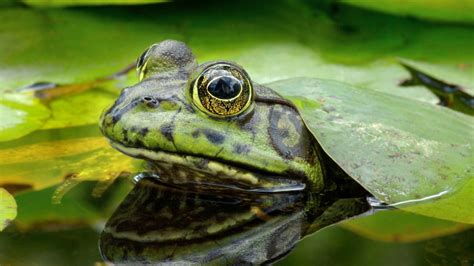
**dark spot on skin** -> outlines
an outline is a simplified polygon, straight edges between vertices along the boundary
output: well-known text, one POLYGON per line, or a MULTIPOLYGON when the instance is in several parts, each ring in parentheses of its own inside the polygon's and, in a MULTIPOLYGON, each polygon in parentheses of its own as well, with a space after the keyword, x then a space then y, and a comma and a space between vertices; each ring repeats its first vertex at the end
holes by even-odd
POLYGON ((285 138, 289 137, 289 133, 288 129, 280 129, 280 136, 281 138, 285 138))
POLYGON ((145 137, 149 131, 149 129, 145 127, 145 128, 140 129, 140 130, 139 134, 143 137, 145 137))
POLYGON ((241 154, 248 154, 250 152, 251 148, 249 145, 241 144, 236 144, 233 149, 234 153, 241 154))
POLYGON ((127 143, 131 141, 129 139, 128 136, 128 130, 126 129, 122 129, 123 141, 123 142, 127 143))
MULTIPOLYGON (((175 146, 173 134, 175 128, 175 124, 176 116, 180 113, 182 109, 180 107, 175 114, 174 114, 170 123, 166 123, 161 126, 160 129, 161 134, 169 141, 175 146)), ((176 150, 176 145, 175 148, 176 150)))
POLYGON ((173 134, 175 127, 173 123, 165 123, 167 124, 163 124, 160 128, 160 131, 163 136, 165 136, 166 139, 171 142, 174 142, 173 135, 173 134))
POLYGON ((273 107, 270 108, 269 117, 270 125, 268 129, 268 132, 272 146, 280 155, 286 159, 291 159, 298 157, 309 159, 311 156, 311 147, 312 138, 299 117, 298 113, 293 108, 281 105, 283 111, 278 111, 273 107), (295 145, 287 146, 284 141, 286 137, 290 137, 290 131, 286 128, 279 128, 280 121, 284 121, 283 124, 290 125, 291 123, 298 135, 298 141, 295 145))
POLYGON ((196 130, 192 132, 192 136, 193 138, 197 138, 200 134, 199 130, 196 130))
POLYGON ((252 111, 252 112, 237 121, 238 126, 243 130, 251 132, 254 140, 257 133, 257 127, 260 122, 260 114, 252 111))
POLYGON ((216 144, 221 144, 224 142, 225 138, 225 136, 217 131, 210 129, 203 129, 201 131, 211 143, 216 144))

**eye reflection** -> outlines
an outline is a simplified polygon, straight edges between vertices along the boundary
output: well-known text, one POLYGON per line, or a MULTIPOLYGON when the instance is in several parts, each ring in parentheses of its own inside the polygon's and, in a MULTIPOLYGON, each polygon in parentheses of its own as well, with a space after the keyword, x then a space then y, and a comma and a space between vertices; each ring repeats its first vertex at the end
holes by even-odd
POLYGON ((221 77, 218 77, 210 81, 207 87, 207 89, 212 96, 222 99, 226 99, 226 100, 234 98, 238 96, 242 90, 242 86, 239 80, 234 77, 230 76, 225 76, 221 77))

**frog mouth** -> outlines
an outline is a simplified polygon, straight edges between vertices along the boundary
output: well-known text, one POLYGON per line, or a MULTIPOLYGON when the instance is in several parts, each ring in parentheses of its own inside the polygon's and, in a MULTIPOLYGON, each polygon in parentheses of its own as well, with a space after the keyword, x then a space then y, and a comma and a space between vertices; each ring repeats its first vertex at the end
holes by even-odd
POLYGON ((214 158, 208 158, 194 155, 174 153, 161 150, 153 150, 141 148, 128 147, 116 142, 111 141, 112 147, 129 156, 149 161, 151 170, 157 173, 161 181, 165 183, 182 187, 188 187, 197 188, 205 190, 236 190, 252 192, 280 192, 303 191, 306 185, 299 179, 291 178, 271 173, 265 173, 260 170, 239 166, 214 158))

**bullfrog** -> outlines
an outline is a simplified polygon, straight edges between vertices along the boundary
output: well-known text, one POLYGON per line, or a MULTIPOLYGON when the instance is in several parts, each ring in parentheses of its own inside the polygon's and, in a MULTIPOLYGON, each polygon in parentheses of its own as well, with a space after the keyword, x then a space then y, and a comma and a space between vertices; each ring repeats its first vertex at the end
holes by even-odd
POLYGON ((294 105, 271 89, 253 82, 245 70, 236 63, 228 61, 213 61, 199 65, 191 51, 183 42, 168 40, 151 46, 138 58, 137 67, 140 83, 124 89, 117 100, 101 117, 101 129, 114 148, 130 156, 147 160, 153 172, 157 173, 163 182, 176 185, 192 185, 215 188, 265 192, 290 191, 301 190, 309 186, 313 190, 321 190, 324 185, 324 168, 321 163, 317 146, 294 105))
POLYGON ((101 115, 100 129, 114 148, 127 155, 147 160, 150 173, 165 183, 180 187, 216 190, 256 192, 326 191, 335 185, 348 193, 365 191, 381 202, 392 205, 419 202, 441 196, 459 189, 472 175, 473 146, 472 137, 474 126, 473 118, 446 108, 334 81, 314 78, 294 78, 263 85, 254 82, 244 68, 231 61, 219 60, 199 64, 190 49, 181 41, 167 40, 150 46, 136 61, 139 83, 123 89, 116 102, 101 115))

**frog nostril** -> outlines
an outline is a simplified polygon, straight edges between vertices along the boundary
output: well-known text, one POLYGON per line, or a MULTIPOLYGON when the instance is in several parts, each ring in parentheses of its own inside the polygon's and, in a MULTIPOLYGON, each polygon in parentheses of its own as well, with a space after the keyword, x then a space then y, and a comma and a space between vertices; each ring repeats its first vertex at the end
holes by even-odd
POLYGON ((159 105, 159 101, 155 98, 150 96, 144 96, 141 101, 149 107, 154 108, 158 106, 159 105))

